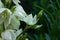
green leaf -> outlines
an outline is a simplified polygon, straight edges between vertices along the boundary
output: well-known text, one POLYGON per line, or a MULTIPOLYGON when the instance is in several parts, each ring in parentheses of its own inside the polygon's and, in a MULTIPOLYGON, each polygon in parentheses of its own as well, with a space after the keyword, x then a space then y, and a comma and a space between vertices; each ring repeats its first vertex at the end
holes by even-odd
POLYGON ((1 32, 5 31, 4 30, 3 24, 0 24, 0 35, 1 37, 1 32))
POLYGON ((26 35, 22 35, 18 37, 17 40, 25 40, 26 39, 26 35))
POLYGON ((43 14, 43 10, 42 10, 38 13, 37 18, 40 18, 43 14))
POLYGON ((5 0, 6 2, 7 3, 11 3, 11 0, 5 0))
POLYGON ((42 34, 40 34, 40 40, 45 40, 44 35, 42 34))
POLYGON ((35 29, 37 29, 43 26, 41 25, 36 25, 35 29))

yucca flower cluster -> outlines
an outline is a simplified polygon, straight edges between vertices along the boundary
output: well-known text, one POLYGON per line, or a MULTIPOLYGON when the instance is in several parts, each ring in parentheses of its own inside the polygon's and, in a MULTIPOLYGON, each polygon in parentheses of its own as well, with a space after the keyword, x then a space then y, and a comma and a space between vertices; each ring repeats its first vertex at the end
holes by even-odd
MULTIPOLYGON (((11 1, 16 5, 14 6, 10 9, 6 7, 5 7, 4 3, 0 0, 0 36, 1 34, 0 40, 17 40, 17 37, 20 36, 20 35, 23 31, 22 28, 19 29, 20 24, 21 26, 20 21, 23 21, 27 24, 25 25, 29 25, 28 27, 31 26, 31 27, 35 25, 34 29, 35 27, 35 29, 41 27, 43 25, 36 25, 36 24, 38 21, 39 20, 38 15, 42 14, 40 12, 39 14, 34 16, 34 18, 32 14, 28 14, 30 15, 26 14, 26 13, 22 7, 23 6, 19 5, 20 1, 18 0, 13 0, 11 1)), ((12 2, 10 1, 12 0, 4 0, 8 3, 12 2)), ((26 26, 25 30, 27 27, 28 26, 26 26)), ((21 36, 22 36, 23 35, 21 35, 21 36)))

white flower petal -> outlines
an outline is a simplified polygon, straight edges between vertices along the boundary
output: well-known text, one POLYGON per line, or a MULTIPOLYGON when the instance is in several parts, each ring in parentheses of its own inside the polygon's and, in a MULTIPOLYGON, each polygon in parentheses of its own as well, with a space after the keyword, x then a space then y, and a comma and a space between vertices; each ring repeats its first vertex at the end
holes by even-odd
POLYGON ((37 23, 37 18, 35 14, 34 19, 31 13, 30 15, 29 15, 22 20, 25 22, 29 25, 33 25, 37 23))
POLYGON ((1 0, 0 1, 0 8, 3 8, 4 6, 2 2, 1 1, 1 0))
POLYGON ((18 0, 13 0, 13 2, 17 5, 19 5, 17 4, 21 2, 18 0))
POLYGON ((7 30, 4 32, 2 32, 1 37, 2 35, 2 39, 7 40, 16 40, 16 36, 14 32, 14 30, 7 30))
POLYGON ((11 0, 5 0, 6 2, 7 3, 11 3, 11 0))
POLYGON ((0 8, 0 14, 6 10, 9 14, 13 14, 12 13, 9 9, 5 8, 0 8))
POLYGON ((4 8, 0 8, 0 14, 6 9, 4 8))
POLYGON ((14 13, 21 21, 25 16, 27 16, 26 12, 24 10, 21 5, 17 5, 19 6, 16 6, 14 13))
POLYGON ((28 15, 28 16, 24 18, 24 22, 28 23, 26 24, 31 24, 33 19, 32 16, 32 14, 28 15))
POLYGON ((17 30, 15 34, 16 34, 16 37, 20 35, 22 33, 22 29, 18 30, 17 30))
POLYGON ((36 24, 38 20, 37 17, 37 15, 35 15, 33 19, 34 24, 36 24))
POLYGON ((8 9, 6 8, 1 8, 0 11, 0 22, 1 20, 0 24, 3 23, 4 19, 5 21, 5 17, 11 16, 9 15, 13 13, 8 9))
POLYGON ((10 32, 12 39, 12 40, 16 40, 16 36, 14 32, 14 30, 10 30, 9 32, 10 32))
POLYGON ((7 32, 2 32, 2 34, 1 35, 4 40, 12 40, 10 32, 9 32, 5 31, 7 32))

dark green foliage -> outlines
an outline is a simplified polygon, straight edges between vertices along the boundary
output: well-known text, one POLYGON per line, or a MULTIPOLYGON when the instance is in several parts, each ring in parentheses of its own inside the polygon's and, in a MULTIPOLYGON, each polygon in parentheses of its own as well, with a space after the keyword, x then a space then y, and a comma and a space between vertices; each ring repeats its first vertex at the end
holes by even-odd
POLYGON ((27 35, 27 37, 31 40, 60 40, 60 0, 20 0, 21 2, 21 4, 25 10, 28 14, 32 13, 33 15, 38 14, 40 10, 44 10, 43 13, 43 14, 40 18, 40 19, 37 24, 42 24, 44 25, 40 28, 36 29, 26 29, 29 31, 26 31, 27 35))

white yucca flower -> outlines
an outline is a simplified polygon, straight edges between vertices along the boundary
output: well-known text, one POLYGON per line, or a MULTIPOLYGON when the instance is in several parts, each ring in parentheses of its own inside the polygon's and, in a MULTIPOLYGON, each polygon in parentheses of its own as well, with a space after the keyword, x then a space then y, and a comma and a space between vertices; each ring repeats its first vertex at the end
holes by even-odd
POLYGON ((30 15, 29 15, 22 20, 25 22, 29 25, 35 25, 36 24, 38 20, 36 15, 35 14, 34 19, 31 13, 30 15))
POLYGON ((12 30, 6 30, 6 31, 1 33, 2 39, 5 40, 16 40, 17 37, 22 33, 22 29, 16 31, 12 30))
POLYGON ((18 17, 19 20, 21 20, 26 16, 27 16, 26 12, 24 10, 21 5, 20 5, 16 6, 16 7, 14 11, 14 15, 18 17))
POLYGON ((5 29, 19 29, 20 24, 19 20, 15 17, 9 9, 5 8, 1 8, 0 11, 0 22, 1 20, 0 24, 1 24, 5 23, 4 24, 5 29))
POLYGON ((7 27, 10 23, 10 19, 9 19, 12 13, 9 9, 5 8, 1 8, 0 11, 0 24, 3 24, 4 22, 4 27, 7 27))
POLYGON ((6 10, 9 14, 13 14, 12 13, 9 9, 5 8, 0 8, 0 14, 6 10))
POLYGON ((16 40, 16 38, 15 34, 13 30, 7 30, 9 31, 2 32, 1 35, 3 40, 16 40))

